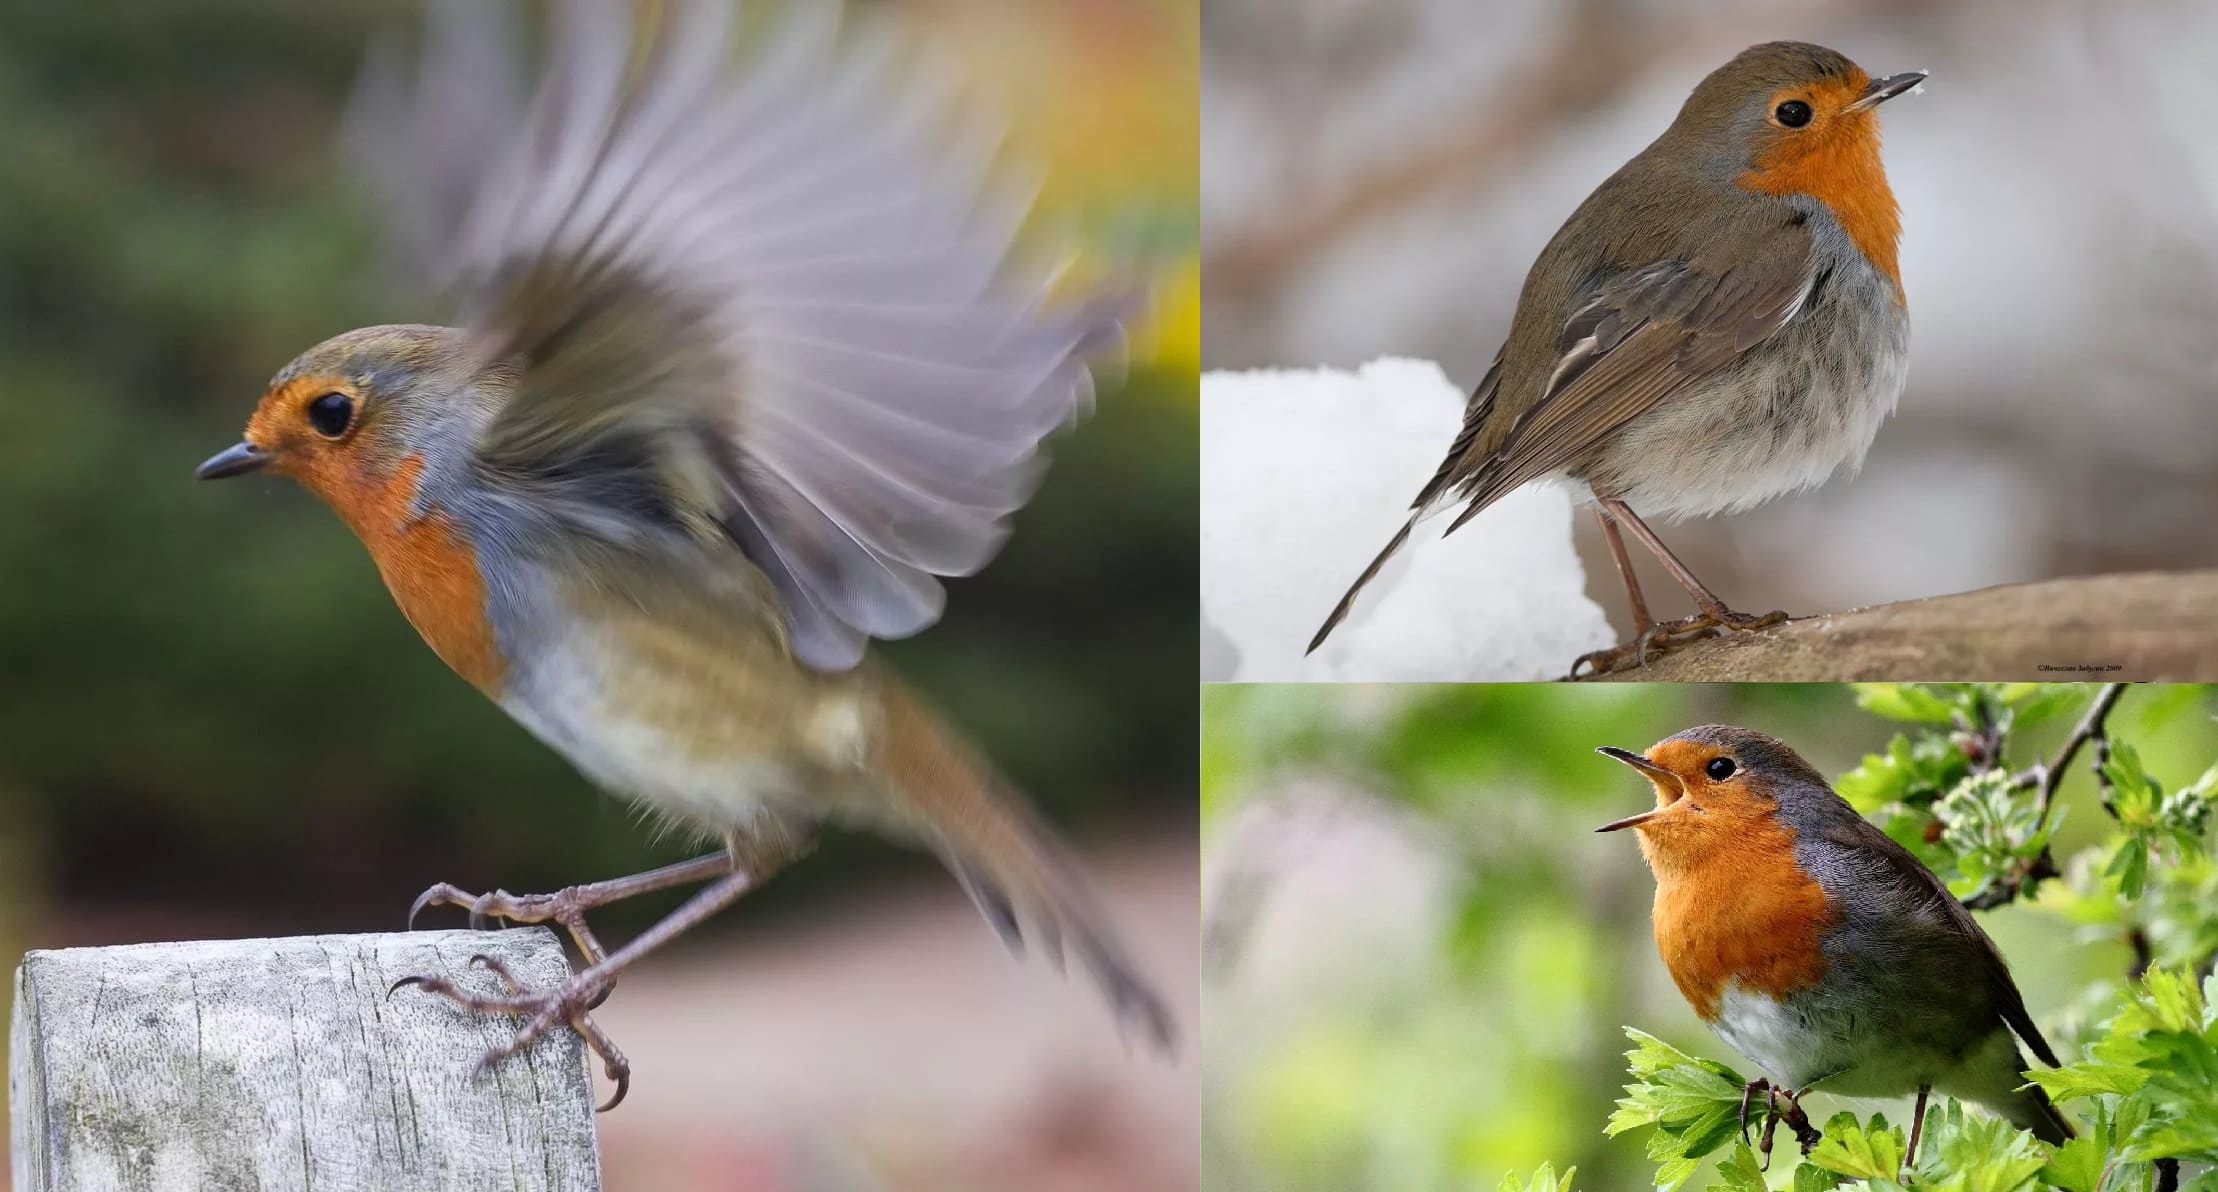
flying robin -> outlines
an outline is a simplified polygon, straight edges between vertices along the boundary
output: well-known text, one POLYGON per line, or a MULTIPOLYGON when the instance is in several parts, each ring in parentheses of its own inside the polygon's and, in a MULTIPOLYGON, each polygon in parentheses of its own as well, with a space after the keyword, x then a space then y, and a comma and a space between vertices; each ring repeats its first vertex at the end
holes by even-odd
POLYGON ((473 1008, 526 1020, 488 1065, 566 1021, 587 1038, 624 1096, 629 1064, 588 1016, 627 965, 738 898, 805 851, 820 820, 854 821, 935 850, 1013 949, 1026 937, 1059 962, 1066 944, 1102 984, 1119 1018, 1168 1051, 1174 1031, 1165 1003, 1136 969, 1073 859, 956 734, 865 653, 868 641, 917 633, 941 613, 941 577, 973 573, 994 554, 1038 472, 1040 439, 1077 416, 1092 394, 1086 356, 1115 338, 1120 302, 1049 304, 1045 274, 1024 275, 1004 260, 1020 210, 986 201, 983 153, 945 153, 933 96, 902 85, 820 19, 830 6, 804 5, 743 76, 733 71, 733 5, 725 0, 634 6, 570 0, 557 7, 550 65, 527 109, 499 5, 453 0, 438 5, 416 77, 372 65, 354 124, 368 185, 421 275, 447 277, 466 302, 463 326, 371 326, 318 344, 275 375, 238 443, 200 466, 204 479, 264 470, 291 477, 325 501, 367 546, 401 610, 439 657, 602 787, 725 847, 655 872, 526 897, 434 886, 416 903, 567 929, 586 963, 564 986, 482 998, 433 976, 408 980, 473 1008), (623 896, 706 882, 689 902, 622 950, 605 952, 583 916, 623 896))
POLYGON ((1560 474, 1585 483, 1629 596, 1637 633, 1630 642, 1574 661, 1599 673, 1645 662, 1647 652, 1722 629, 1757 630, 1785 620, 1784 611, 1755 616, 1732 611, 1678 560, 1634 510, 1672 519, 1734 511, 1822 482, 1843 464, 1857 465, 1904 387, 1909 323, 1897 261, 1900 212, 1881 165, 1877 106, 1925 79, 1917 70, 1875 79, 1835 50, 1782 41, 1751 47, 1701 81, 1666 132, 1591 193, 1547 244, 1527 276, 1506 342, 1468 401, 1462 430, 1403 525, 1328 615, 1308 649, 1317 650, 1422 517, 1462 502, 1449 533, 1527 481, 1560 474), (1621 526, 1653 553, 1694 600, 1698 613, 1670 623, 1652 619, 1619 534, 1621 526))
POLYGON ((1655 786, 1656 809, 1603 825, 1601 833, 1633 828, 1658 885, 1652 924, 1660 953, 1676 984, 1702 1019, 1765 1074, 1749 1085, 1742 1110, 1758 1092, 1787 1106, 1807 1144, 1813 1138, 1796 1102, 1812 1086, 1847 1096, 1917 1096, 1907 1162, 1915 1158, 1927 1094, 1935 1090, 1983 1105, 2051 1144, 2070 1139, 2074 1130, 2039 1087, 2026 1082, 2018 1040, 2051 1068, 2059 1062, 2029 1015, 1999 951, 1966 909, 1923 863, 1855 812, 1807 762, 1781 741, 1743 728, 1709 725, 1678 732, 1642 754, 1606 746, 1599 751, 1639 770, 1655 786))

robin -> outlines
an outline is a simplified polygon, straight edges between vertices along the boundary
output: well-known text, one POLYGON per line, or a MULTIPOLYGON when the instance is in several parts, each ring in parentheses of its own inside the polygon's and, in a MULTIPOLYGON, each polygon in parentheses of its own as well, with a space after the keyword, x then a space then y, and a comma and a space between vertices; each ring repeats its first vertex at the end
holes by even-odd
POLYGON ((1091 395, 1087 356, 1115 336, 1118 303, 1047 305, 1044 276, 1019 276, 1003 260, 1018 212, 985 203, 978 163, 936 158, 928 98, 890 85, 873 58, 847 51, 807 4, 745 77, 732 70, 734 6, 723 0, 629 6, 574 0, 559 5, 550 65, 527 111, 498 6, 455 0, 439 5, 416 79, 373 68, 355 122, 371 185, 417 269, 452 276, 470 314, 463 326, 388 325, 342 333, 288 363, 262 394, 241 442, 200 465, 203 479, 266 471, 292 478, 327 503, 366 545, 400 609, 439 658, 602 787, 724 847, 652 873, 527 896, 432 886, 410 914, 435 905, 567 929, 585 963, 561 988, 474 997, 437 976, 406 980, 474 1009, 525 1018, 488 1066, 566 1021, 589 1041, 624 1097, 630 1065, 588 1015, 625 968, 802 856, 822 820, 853 822, 935 850, 1013 950, 1027 937, 1059 963, 1066 945, 1100 982, 1120 1020, 1168 1052, 1174 1028, 1164 1001, 1137 969, 1072 857, 953 730, 868 656, 867 642, 923 630, 942 610, 941 577, 976 572, 995 552, 1038 471, 1040 439, 1077 416, 1091 395), (678 911, 620 950, 604 951, 584 916, 620 897, 705 882, 678 911))
POLYGON ((1528 273, 1506 342, 1468 401, 1462 430, 1403 525, 1329 614, 1308 648, 1314 652, 1348 613, 1355 598, 1427 515, 1461 501, 1450 533, 1507 493, 1537 478, 1561 475, 1585 483, 1629 598, 1637 633, 1627 644, 1576 659, 1573 676, 1644 664, 1648 652, 1723 629, 1753 631, 1785 620, 1784 611, 1755 616, 1732 611, 1676 558, 1634 510, 1673 519, 1733 511, 1821 483, 1844 463, 1856 467, 1904 386, 1909 322, 1897 258, 1900 213, 1881 164, 1877 107, 1925 79, 1920 70, 1875 79, 1838 52, 1804 42, 1752 46, 1701 81, 1667 131, 1597 188, 1555 234, 1528 273), (1621 539, 1620 526, 1643 544, 1693 598, 1698 613, 1669 623, 1652 619, 1621 539))
MULTIPOLYGON (((1742 1125, 1755 1094, 1786 1108, 1807 1149, 1816 1138, 1797 1102, 1813 1085, 1846 1096, 1917 1098, 1906 1164, 1915 1159, 1927 1095, 1935 1090, 1983 1105, 2051 1144, 2072 1138, 2075 1131, 2038 1086, 2027 1083, 2018 1040, 2051 1068, 2059 1061, 2029 1015, 1997 947, 1934 873, 1850 807, 1807 762, 1781 741, 1746 729, 1711 724, 1677 733, 1642 754, 1608 746, 1598 751, 1638 769, 1656 789, 1657 808, 1603 825, 1600 833, 1633 828, 1658 885, 1652 925, 1660 953, 1676 984, 1701 1018, 1764 1073, 1743 1094, 1742 1125)), ((1767 1154, 1776 1113, 1763 1134, 1767 1154)))

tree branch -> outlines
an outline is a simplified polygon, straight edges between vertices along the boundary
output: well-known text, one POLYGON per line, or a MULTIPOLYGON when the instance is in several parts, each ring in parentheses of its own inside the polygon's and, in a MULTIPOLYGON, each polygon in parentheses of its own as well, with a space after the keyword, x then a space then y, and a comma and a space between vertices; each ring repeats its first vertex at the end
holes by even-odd
POLYGON ((1764 631, 1700 640, 1651 660, 1648 666, 1607 676, 1622 681, 1820 681, 1965 679, 2057 681, 2088 677, 2142 681, 2200 679, 2218 672, 2218 619, 2209 614, 2218 604, 2218 571, 2080 577, 1998 587, 1798 619, 1764 631))

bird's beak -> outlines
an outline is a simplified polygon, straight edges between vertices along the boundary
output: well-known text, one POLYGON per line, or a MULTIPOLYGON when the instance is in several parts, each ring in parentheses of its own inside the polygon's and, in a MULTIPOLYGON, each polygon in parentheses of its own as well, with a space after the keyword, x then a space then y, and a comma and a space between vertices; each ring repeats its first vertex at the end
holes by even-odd
POLYGON ((203 480, 225 478, 259 470, 270 462, 271 456, 250 442, 243 441, 205 460, 195 471, 196 478, 203 480))
MULTIPOLYGON (((1674 772, 1651 761, 1640 754, 1619 747, 1598 747, 1597 752, 1633 767, 1647 777, 1661 789, 1678 789, 1683 793, 1683 784, 1674 772)), ((1637 827, 1668 809, 1666 805, 1606 824, 1596 829, 1599 834, 1637 827)))
POLYGON ((1920 70, 1901 73, 1872 80, 1858 97, 1842 109, 1847 114, 1866 110, 1915 88, 1928 77, 1928 72, 1920 70))

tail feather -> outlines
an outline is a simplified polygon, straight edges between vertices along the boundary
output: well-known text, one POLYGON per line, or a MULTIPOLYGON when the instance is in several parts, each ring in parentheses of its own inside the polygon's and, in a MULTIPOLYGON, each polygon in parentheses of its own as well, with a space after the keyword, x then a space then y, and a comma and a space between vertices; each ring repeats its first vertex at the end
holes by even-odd
POLYGON ((2076 1136, 2076 1130, 2038 1084, 2028 1086, 2020 1093, 2017 1103, 2003 1114, 2014 1124, 2030 1131, 2043 1141, 2055 1145, 2061 1145, 2076 1136))
POLYGON ((985 918, 1012 951, 1021 955, 1027 939, 1060 970, 1066 945, 1100 985, 1121 1027, 1137 1027, 1158 1052, 1175 1053, 1177 1030, 1167 1004, 1130 959, 1079 864, 1029 809, 1008 795, 992 770, 915 698, 889 684, 885 706, 884 737, 874 762, 880 777, 907 806, 907 816, 934 845, 985 918))
POLYGON ((1305 654, 1314 653, 1345 618, 1362 589, 1375 578, 1389 558, 1406 544, 1419 517, 1419 513, 1413 513, 1409 519, 1363 571, 1332 610, 1307 647, 1305 654))

